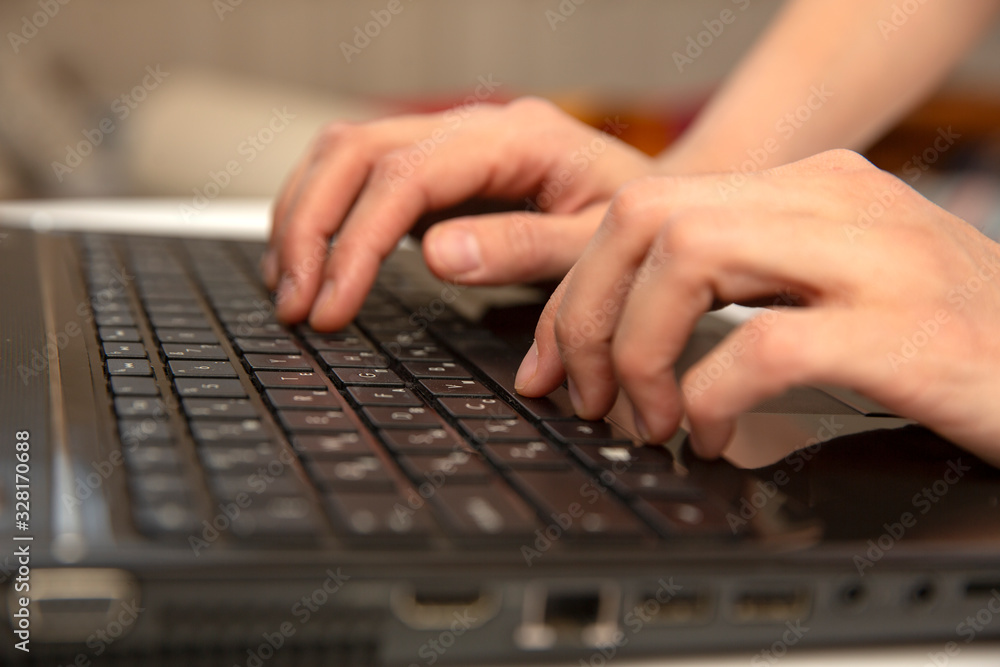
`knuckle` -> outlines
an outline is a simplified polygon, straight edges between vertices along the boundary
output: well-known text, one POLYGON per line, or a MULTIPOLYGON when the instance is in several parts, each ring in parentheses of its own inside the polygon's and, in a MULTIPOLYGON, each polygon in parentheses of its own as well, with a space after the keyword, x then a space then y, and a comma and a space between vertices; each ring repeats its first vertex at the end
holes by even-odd
POLYGON ((538 225, 544 223, 536 217, 529 220, 518 220, 503 226, 502 237, 506 247, 500 249, 503 257, 510 258, 518 263, 521 267, 528 268, 543 266, 547 256, 545 245, 540 238, 541 234, 538 225))
POLYGON ((316 142, 318 147, 322 150, 327 150, 341 144, 345 141, 357 135, 358 125, 351 122, 338 120, 328 123, 322 127, 316 142))
POLYGON ((540 97, 534 96, 524 96, 510 102, 506 108, 511 114, 519 117, 524 116, 531 118, 543 117, 549 115, 558 114, 562 113, 556 105, 550 101, 540 97))
POLYGON ((856 152, 848 149, 841 148, 837 148, 822 152, 813 158, 821 161, 832 168, 848 170, 853 170, 870 169, 878 171, 871 162, 856 152))

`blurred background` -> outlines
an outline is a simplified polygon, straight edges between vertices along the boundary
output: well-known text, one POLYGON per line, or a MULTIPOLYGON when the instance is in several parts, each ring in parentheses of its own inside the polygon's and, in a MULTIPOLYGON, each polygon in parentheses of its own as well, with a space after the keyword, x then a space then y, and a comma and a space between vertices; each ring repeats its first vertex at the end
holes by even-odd
MULTIPOLYGON (((732 0, 353 0, 169 0, 3 0, 0 11, 5 43, 0 48, 0 199, 81 196, 265 197, 274 195, 291 166, 324 122, 338 118, 359 119, 401 111, 438 109, 485 98, 502 102, 528 93, 548 97, 582 119, 599 125, 605 117, 618 115, 630 126, 622 138, 653 154, 669 144, 780 7, 777 0, 755 0, 689 64, 680 69, 673 59, 732 0)), ((932 143, 938 129, 952 124, 962 139, 934 167, 971 177, 949 186, 981 193, 1000 166, 1000 25, 975 48, 941 90, 868 153, 878 165, 895 170, 932 143)))

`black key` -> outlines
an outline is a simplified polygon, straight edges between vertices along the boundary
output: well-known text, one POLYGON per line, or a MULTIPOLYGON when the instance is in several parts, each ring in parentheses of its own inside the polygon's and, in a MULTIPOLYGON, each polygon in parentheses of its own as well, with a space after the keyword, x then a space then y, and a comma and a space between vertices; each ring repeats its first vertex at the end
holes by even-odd
POLYGON ((736 537, 744 531, 741 526, 732 527, 727 520, 725 510, 708 500, 694 501, 683 501, 665 498, 643 498, 636 502, 636 510, 652 521, 662 534, 668 536, 680 534, 692 534, 703 537, 730 538, 736 537))
POLYGON ((180 471, 182 467, 182 460, 177 448, 173 446, 146 445, 140 447, 124 448, 122 453, 126 464, 130 470, 145 474, 157 472, 174 474, 180 471))
POLYGON ((153 378, 145 377, 117 376, 110 379, 112 391, 115 395, 123 396, 127 395, 142 396, 155 396, 160 394, 153 378))
POLYGON ((183 397, 222 398, 243 398, 247 396, 240 381, 235 379, 210 379, 188 378, 177 378, 174 383, 179 395, 183 397))
POLYGON ((123 342, 115 343, 104 343, 102 346, 105 356, 109 358, 146 358, 147 354, 143 343, 133 343, 123 342))
POLYGON ((465 447, 465 443, 443 427, 433 429, 389 429, 380 431, 380 436, 388 447, 398 452, 415 453, 442 453, 465 447))
POLYGON ((183 474, 176 472, 153 472, 151 473, 130 475, 129 479, 131 491, 137 502, 144 504, 152 504, 172 501, 185 504, 191 496, 191 483, 183 474))
POLYGON ((314 369, 304 356, 300 355, 284 354, 248 354, 243 358, 251 370, 283 370, 308 371, 314 369))
POLYGON ((156 417, 164 415, 164 404, 159 398, 131 397, 123 397, 121 398, 115 398, 115 411, 121 417, 131 417, 135 416, 146 417, 156 417))
POLYGON ((603 486, 576 469, 561 471, 516 471, 511 473, 512 480, 542 511, 549 522, 557 524, 564 532, 572 535, 591 534, 626 536, 641 536, 650 535, 649 529, 620 501, 603 486))
POLYGON ((339 394, 325 390, 297 389, 269 389, 265 394, 273 407, 280 410, 289 409, 341 409, 342 405, 339 394))
POLYGON ((533 426, 521 417, 510 419, 488 419, 482 420, 464 419, 459 422, 474 440, 481 443, 494 442, 530 441, 543 439, 537 428, 533 426))
POLYGON ((674 460, 667 450, 657 446, 647 446, 637 447, 630 444, 614 443, 606 444, 582 444, 570 446, 569 451, 582 461, 585 465, 595 468, 610 469, 618 474, 631 470, 656 471, 672 471, 674 467, 674 460))
POLYGON ((327 367, 360 368, 388 368, 388 360, 384 355, 368 350, 354 350, 350 351, 338 350, 325 350, 318 353, 321 360, 327 367))
POLYGON ((144 300, 145 309, 150 315, 157 314, 165 314, 192 315, 201 314, 203 310, 196 301, 188 299, 148 298, 144 300))
POLYGON ((413 454, 399 457, 400 462, 408 471, 418 485, 426 480, 437 486, 444 484, 484 484, 498 474, 480 459, 476 453, 466 450, 456 450, 444 455, 433 455, 413 454))
POLYGON ((318 519, 308 499, 302 495, 274 495, 257 499, 231 522, 231 531, 237 538, 249 540, 253 539, 281 541, 312 541, 318 531, 318 519))
POLYGON ((409 347, 425 343, 433 342, 428 332, 419 330, 386 330, 378 329, 371 332, 372 336, 381 343, 385 350, 391 354, 395 354, 396 350, 405 347, 409 347))
POLYGON ((237 374, 232 364, 228 361, 184 360, 170 360, 168 363, 171 373, 175 376, 192 377, 237 377, 237 374))
POLYGON ((602 421, 578 421, 557 421, 544 423, 548 430, 559 440, 571 443, 615 443, 630 444, 631 440, 626 433, 617 427, 602 421))
POLYGON ((188 345, 184 344, 170 343, 161 346, 165 356, 169 359, 214 360, 227 360, 228 356, 221 346, 210 344, 194 344, 188 345))
POLYGON ((506 403, 495 397, 488 398, 470 397, 444 397, 438 401, 448 414, 457 419, 465 418, 510 419, 518 416, 506 403))
POLYGON ((347 385, 372 385, 395 386, 403 386, 404 382, 392 371, 384 368, 331 368, 330 371, 340 383, 347 385))
POLYGON ((101 327, 134 327, 136 324, 135 319, 130 312, 123 311, 119 312, 105 312, 96 314, 94 320, 97 325, 101 327))
POLYGON ((350 351, 372 351, 372 346, 355 328, 347 331, 324 334, 313 333, 305 335, 306 342, 317 352, 329 350, 350 351))
POLYGON ((373 444, 368 440, 368 436, 355 431, 346 431, 341 433, 316 435, 297 435, 292 437, 292 446, 303 457, 315 460, 326 460, 347 458, 374 453, 373 444))
POLYGON ((269 463, 277 459, 277 451, 272 444, 265 442, 258 442, 251 446, 246 446, 211 444, 197 448, 199 455, 205 468, 215 474, 252 473, 262 467, 266 468, 269 463))
POLYGON ((530 440, 532 441, 507 443, 493 442, 484 446, 485 453, 499 466, 518 470, 559 469, 570 468, 571 464, 566 454, 547 441, 541 440, 530 440))
POLYGON ((149 442, 167 443, 173 440, 173 432, 168 423, 163 418, 146 417, 144 418, 132 418, 122 419, 118 422, 119 432, 124 447, 134 447, 149 442))
POLYGON ((332 432, 355 431, 356 427, 344 412, 337 410, 283 410, 278 413, 279 418, 285 429, 291 432, 332 432))
POLYGON ((217 344, 219 342, 218 338, 214 332, 210 330, 190 329, 180 329, 160 328, 154 330, 161 343, 213 344, 217 344))
POLYGON ((377 493, 335 490, 327 494, 327 505, 335 523, 352 535, 361 536, 394 536, 398 535, 425 536, 434 531, 435 524, 427 508, 414 509, 406 500, 393 493, 377 493))
POLYGON ((567 391, 564 387, 560 387, 543 398, 526 397, 511 391, 512 398, 528 412, 535 419, 548 421, 561 420, 571 420, 575 421, 579 419, 576 415, 567 391))
POLYGON ((133 504, 133 516, 137 529, 144 534, 155 537, 164 535, 187 536, 194 534, 201 528, 200 522, 201 517, 196 514, 190 503, 184 500, 173 499, 160 502, 143 504, 137 503, 133 504))
POLYGON ((144 359, 128 359, 110 358, 106 360, 106 365, 109 375, 116 376, 126 375, 129 376, 148 376, 153 374, 149 362, 144 359))
POLYGON ((194 439, 200 444, 216 442, 250 442, 255 443, 268 438, 261 422, 256 419, 245 419, 243 420, 194 420, 190 424, 194 439))
POLYGON ((421 400, 408 389, 401 387, 376 387, 352 386, 348 388, 350 395, 361 405, 415 406, 423 405, 421 400))
POLYGON ((300 348, 291 340, 286 338, 277 337, 273 338, 235 338, 234 345, 244 354, 254 353, 271 354, 295 354, 300 352, 300 348))
POLYGON ((443 423, 439 416, 430 409, 423 406, 402 407, 382 406, 369 406, 362 409, 363 414, 378 428, 437 428, 442 427, 443 423))
POLYGON ((537 525, 535 514, 524 502, 497 484, 490 485, 445 485, 437 489, 435 496, 438 502, 438 508, 449 518, 453 529, 463 535, 474 536, 507 534, 530 535, 537 525))
POLYGON ((325 389, 327 386, 320 375, 314 372, 296 371, 258 371, 254 374, 257 381, 265 388, 325 389))
POLYGON ((364 455, 341 461, 313 461, 307 467, 319 487, 362 491, 390 491, 396 487, 393 480, 378 458, 372 455, 364 455))
POLYGON ((423 379, 418 382, 434 396, 471 396, 492 397, 494 393, 475 380, 423 379))
POLYGON ((464 368, 455 362, 449 361, 442 362, 432 361, 407 361, 402 363, 403 367, 412 375, 417 378, 465 379, 472 379, 471 374, 464 368))
POLYGON ((200 418, 221 419, 245 419, 258 417, 257 410, 249 400, 245 399, 222 398, 218 399, 204 398, 189 398, 183 400, 183 408, 188 417, 192 419, 200 418))
POLYGON ((433 343, 427 343, 418 345, 402 346, 396 346, 392 354, 398 359, 402 361, 431 361, 435 362, 454 361, 453 355, 442 347, 433 343))
POLYGON ((244 338, 265 338, 272 339, 276 337, 284 336, 288 336, 288 330, 284 327, 276 322, 269 322, 262 324, 256 326, 245 322, 228 322, 223 325, 230 336, 244 338))
POLYGON ((107 342, 137 342, 142 341, 138 329, 131 327, 99 327, 98 332, 102 341, 107 342))
POLYGON ((257 469, 266 468, 266 474, 259 473, 243 474, 234 473, 225 475, 214 475, 209 478, 209 483, 215 496, 222 501, 237 499, 242 493, 254 498, 256 503, 268 495, 300 495, 304 493, 305 485, 281 460, 282 455, 279 451, 278 456, 269 460, 266 465, 262 464, 257 469), (283 471, 279 474, 270 474, 271 469, 279 469, 283 471))
POLYGON ((156 313, 150 313, 150 321, 155 328, 199 329, 212 329, 206 317, 188 314, 156 313))
POLYGON ((622 493, 647 497, 662 497, 677 500, 698 500, 705 497, 704 489, 670 470, 631 470, 620 473, 615 473, 610 469, 601 474, 602 481, 612 484, 622 493))

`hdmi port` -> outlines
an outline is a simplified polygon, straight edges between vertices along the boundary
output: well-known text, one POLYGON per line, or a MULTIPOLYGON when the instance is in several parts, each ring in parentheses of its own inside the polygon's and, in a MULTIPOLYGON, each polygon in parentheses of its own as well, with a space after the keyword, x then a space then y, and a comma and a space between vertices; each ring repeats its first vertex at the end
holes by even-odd
POLYGON ((402 585, 394 588, 391 597, 391 607, 398 619, 411 628, 421 630, 437 630, 479 627, 494 617, 500 609, 500 594, 495 591, 448 589, 436 590, 424 589, 418 590, 410 586, 402 585))
POLYGON ((788 589, 790 590, 754 591, 748 591, 740 594, 736 599, 733 606, 733 617, 735 621, 742 623, 766 623, 792 621, 805 618, 810 611, 811 601, 809 594, 805 591, 800 589, 788 589))

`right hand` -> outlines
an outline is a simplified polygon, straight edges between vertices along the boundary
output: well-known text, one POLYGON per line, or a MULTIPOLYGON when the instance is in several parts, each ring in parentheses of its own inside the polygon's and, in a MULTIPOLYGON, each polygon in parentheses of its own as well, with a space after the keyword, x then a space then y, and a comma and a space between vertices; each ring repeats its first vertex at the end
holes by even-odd
POLYGON ((430 269, 442 279, 468 284, 494 284, 560 278, 571 267, 600 223, 610 198, 622 183, 655 172, 656 161, 614 138, 578 122, 543 100, 526 97, 503 106, 483 104, 471 111, 451 110, 437 114, 403 116, 361 124, 335 123, 327 127, 286 184, 275 205, 269 248, 263 267, 265 282, 278 292, 278 316, 288 323, 308 319, 318 331, 342 328, 355 316, 373 283, 380 263, 422 215, 475 199, 499 199, 532 204, 538 210, 470 216, 435 224, 423 239, 423 253, 430 269), (327 254, 328 241, 336 233, 336 242, 327 254))

